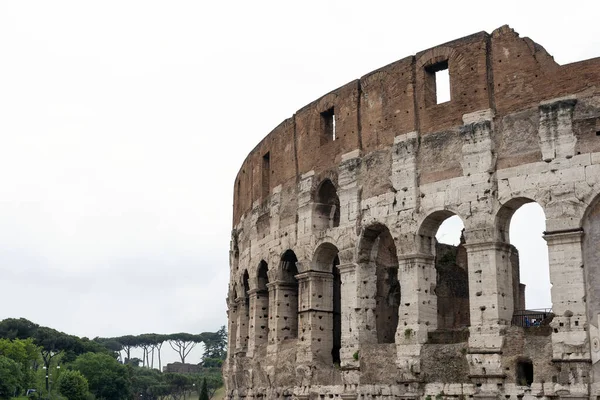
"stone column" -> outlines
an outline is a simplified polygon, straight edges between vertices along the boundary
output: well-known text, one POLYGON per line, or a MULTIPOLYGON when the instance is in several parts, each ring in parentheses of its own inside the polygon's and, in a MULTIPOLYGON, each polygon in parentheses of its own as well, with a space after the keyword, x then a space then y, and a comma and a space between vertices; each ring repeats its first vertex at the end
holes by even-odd
POLYGON ((580 228, 545 233, 544 238, 548 244, 550 271, 550 278, 552 285, 551 294, 554 318, 551 324, 553 329, 552 338, 554 360, 589 361, 591 356, 587 338, 586 326, 588 325, 585 300, 585 284, 583 272, 582 241, 583 232, 580 228))
POLYGON ((298 330, 297 317, 298 309, 296 305, 298 296, 296 284, 282 281, 277 281, 267 284, 269 292, 269 345, 275 345, 279 344, 284 340, 296 338, 298 330))
POLYGON ((512 265, 510 261, 510 245, 496 241, 481 241, 473 243, 473 238, 481 236, 482 232, 468 232, 464 233, 467 238, 466 250, 468 258, 470 321, 469 352, 467 356, 470 368, 470 376, 475 382, 485 384, 495 384, 502 383, 505 375, 501 362, 501 355, 503 343, 503 328, 510 325, 514 308, 514 303, 512 279, 512 265))
POLYGON ((234 356, 237 339, 237 305, 234 300, 229 306, 228 315, 228 332, 227 353, 228 359, 234 356))
POLYGON ((235 354, 245 353, 247 349, 248 333, 248 326, 249 312, 248 307, 246 304, 246 299, 243 297, 239 297, 236 299, 237 309, 237 326, 236 343, 235 354))
POLYGON ((332 362, 331 352, 333 345, 333 275, 330 273, 314 271, 307 271, 296 276, 299 282, 299 309, 298 318, 299 324, 297 358, 297 363, 310 363, 318 359, 328 363, 332 362))
POLYGON ((251 289, 248 293, 250 298, 249 333, 247 357, 253 357, 257 347, 262 345, 266 345, 268 341, 268 335, 269 329, 268 325, 269 319, 269 302, 268 291, 255 289, 251 289))
POLYGON ((399 256, 399 263, 398 278, 401 289, 401 303, 399 309, 399 321, 396 333, 397 355, 397 364, 406 379, 413 379, 415 374, 420 374, 420 354, 422 346, 428 339, 428 332, 437 329, 437 298, 434 292, 436 281, 435 259, 433 255, 418 254, 403 255, 399 256))
POLYGON ((340 272, 341 284, 341 325, 342 333, 341 340, 342 344, 340 352, 341 364, 342 367, 358 367, 359 364, 358 359, 359 342, 356 310, 357 306, 357 280, 356 276, 357 264, 353 263, 347 263, 336 266, 340 272))

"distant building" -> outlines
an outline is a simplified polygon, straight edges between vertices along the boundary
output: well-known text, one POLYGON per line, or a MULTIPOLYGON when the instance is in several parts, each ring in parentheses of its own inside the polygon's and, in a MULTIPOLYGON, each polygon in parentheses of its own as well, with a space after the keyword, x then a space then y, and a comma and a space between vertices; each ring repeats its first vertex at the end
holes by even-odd
POLYGON ((163 367, 163 372, 180 373, 184 374, 188 374, 199 373, 202 368, 200 364, 192 364, 176 362, 174 363, 170 363, 163 367))

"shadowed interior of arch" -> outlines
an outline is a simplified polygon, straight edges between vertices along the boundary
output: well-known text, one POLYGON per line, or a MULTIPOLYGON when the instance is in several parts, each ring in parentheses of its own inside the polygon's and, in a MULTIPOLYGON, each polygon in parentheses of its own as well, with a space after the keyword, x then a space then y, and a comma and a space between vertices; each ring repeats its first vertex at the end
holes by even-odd
POLYGON ((269 296, 268 285, 269 281, 268 276, 268 264, 262 259, 258 266, 257 278, 256 308, 261 307, 255 313, 256 319, 255 324, 258 324, 260 328, 260 335, 258 339, 267 341, 266 340, 268 336, 269 324, 269 296))
POLYGON ((314 228, 319 229, 325 229, 338 227, 340 223, 340 203, 337 191, 331 180, 326 179, 320 184, 315 197, 315 208, 313 224, 314 228))
POLYGON ((283 335, 284 339, 291 338, 297 338, 298 334, 298 282, 296 278, 298 274, 297 265, 297 258, 295 254, 292 250, 288 250, 283 253, 279 266, 281 281, 280 285, 282 287, 280 299, 276 299, 279 303, 282 310, 280 316, 275 316, 275 318, 284 318, 283 329, 288 333, 283 335))
POLYGON ((431 214, 424 222, 421 229, 422 251, 426 254, 433 254, 436 272, 435 293, 437 300, 437 327, 439 331, 459 329, 470 326, 470 313, 468 267, 467 255, 463 233, 464 225, 460 217, 446 210, 431 214))
POLYGON ((328 321, 322 321, 322 326, 330 326, 331 331, 327 333, 331 337, 326 342, 331 343, 331 349, 323 349, 323 351, 330 351, 332 362, 339 364, 341 361, 340 353, 341 347, 341 335, 342 331, 341 324, 341 311, 342 307, 341 286, 341 278, 339 268, 340 261, 338 255, 338 250, 336 246, 330 243, 323 243, 316 249, 313 260, 312 270, 331 274, 330 287, 323 287, 320 295, 322 296, 327 293, 331 293, 331 298, 326 300, 323 306, 331 311, 325 315, 328 321))
POLYGON ((375 311, 377 343, 394 343, 399 317, 399 307, 401 299, 401 289, 398 277, 398 258, 395 243, 387 227, 380 224, 375 224, 365 229, 360 240, 358 257, 361 270, 361 285, 360 290, 364 298, 375 292, 375 311))

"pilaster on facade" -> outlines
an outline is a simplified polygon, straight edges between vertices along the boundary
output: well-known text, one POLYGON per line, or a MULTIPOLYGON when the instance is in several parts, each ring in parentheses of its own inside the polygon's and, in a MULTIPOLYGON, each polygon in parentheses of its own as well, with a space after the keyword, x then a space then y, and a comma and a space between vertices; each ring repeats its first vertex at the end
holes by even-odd
POLYGON ((573 113, 577 100, 574 98, 562 98, 542 102, 539 107, 539 140, 542 153, 542 159, 547 162, 557 159, 572 158, 575 154, 575 145, 577 140, 573 132, 573 113))
POLYGON ((330 364, 332 363, 331 349, 333 348, 333 277, 331 273, 316 271, 307 271, 296 276, 299 283, 298 342, 296 359, 299 364, 314 362, 318 360, 330 364))
POLYGON ((341 283, 341 298, 345 300, 341 304, 341 342, 342 344, 340 352, 341 363, 340 364, 342 368, 351 367, 359 367, 358 356, 360 348, 359 328, 361 325, 357 315, 357 311, 359 307, 357 296, 357 271, 358 265, 355 263, 345 263, 337 266, 340 273, 341 283))
POLYGON ((554 317, 551 323, 552 330, 553 357, 554 361, 563 360, 587 361, 591 359, 587 327, 588 323, 586 311, 585 297, 585 282, 583 272, 582 242, 583 236, 583 230, 578 228, 568 230, 545 232, 544 237, 548 245, 550 272, 550 278, 552 285, 551 292, 554 317))
POLYGON ((420 204, 420 193, 418 183, 418 172, 417 157, 419 142, 418 132, 414 131, 405 134, 396 136, 394 142, 392 149, 392 159, 391 182, 396 194, 396 209, 403 210, 417 209, 420 204))
POLYGON ((275 281, 267 284, 269 292, 269 335, 268 342, 270 346, 280 344, 282 341, 296 338, 298 333, 297 315, 298 311, 297 303, 298 289, 296 283, 281 281, 275 281))
POLYGON ((428 333, 437 329, 437 297, 434 292, 436 283, 435 257, 430 254, 415 253, 402 255, 398 257, 399 266, 398 271, 398 278, 402 292, 402 298, 399 310, 399 320, 395 338, 397 355, 396 364, 404 381, 416 380, 421 370, 421 362, 420 358, 422 347, 428 340, 428 333))
POLYGON ((338 168, 338 178, 340 209, 345 211, 341 213, 340 224, 342 226, 355 222, 360 212, 360 187, 358 183, 358 179, 361 163, 360 152, 356 150, 342 156, 342 160, 338 168))
POLYGON ((248 334, 249 312, 248 305, 244 297, 239 297, 235 300, 237 307, 237 330, 235 344, 235 353, 239 355, 243 353, 245 354, 247 350, 248 338, 248 334))
POLYGON ((250 305, 248 345, 247 354, 248 357, 253 357, 258 346, 265 346, 268 342, 269 324, 269 299, 267 291, 256 289, 252 289, 248 291, 250 305))

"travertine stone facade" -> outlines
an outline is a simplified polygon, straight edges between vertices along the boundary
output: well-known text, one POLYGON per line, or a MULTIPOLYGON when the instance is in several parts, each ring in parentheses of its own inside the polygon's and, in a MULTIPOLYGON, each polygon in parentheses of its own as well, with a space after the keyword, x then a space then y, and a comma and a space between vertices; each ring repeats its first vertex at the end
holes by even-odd
POLYGON ((547 397, 598 398, 600 391, 600 58, 559 66, 541 46, 504 26, 489 34, 484 32, 443 44, 391 64, 339 88, 297 111, 265 137, 247 157, 236 177, 229 294, 229 349, 224 369, 228 398, 308 399, 519 398, 547 397), (527 202, 537 202, 545 210, 553 316, 534 328, 516 324, 513 317, 525 307, 516 254, 507 234, 513 212, 527 202), (435 233, 442 222, 455 214, 464 222, 463 242, 457 250, 436 246, 435 233), (446 67, 449 71, 451 100, 438 104, 436 75, 446 67))

